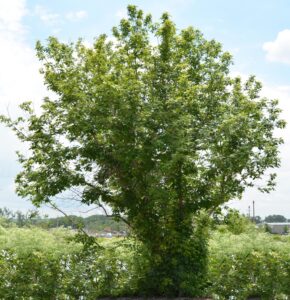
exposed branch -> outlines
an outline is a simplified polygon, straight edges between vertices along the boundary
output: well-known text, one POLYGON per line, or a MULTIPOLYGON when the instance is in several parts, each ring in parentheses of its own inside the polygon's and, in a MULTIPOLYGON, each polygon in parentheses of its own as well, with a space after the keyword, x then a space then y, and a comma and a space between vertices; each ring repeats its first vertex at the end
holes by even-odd
MULTIPOLYGON (((79 231, 83 233, 87 238, 91 238, 82 228, 78 226, 79 225, 75 223, 70 216, 56 205, 56 204, 49 200, 49 202, 48 202, 52 208, 63 214, 68 220, 70 220, 71 223, 77 226, 79 231)), ((94 243, 99 247, 97 248, 104 248, 95 240, 97 239, 94 239, 94 243)))
POLYGON ((87 213, 94 210, 98 209, 100 207, 95 207, 93 208, 92 208, 86 211, 81 211, 81 213, 87 213))
POLYGON ((102 209, 106 216, 106 217, 110 217, 112 218, 116 217, 118 218, 126 224, 131 228, 132 228, 131 224, 123 217, 121 215, 117 214, 111 214, 113 215, 108 214, 108 213, 105 207, 99 202, 98 204, 101 209, 102 209))

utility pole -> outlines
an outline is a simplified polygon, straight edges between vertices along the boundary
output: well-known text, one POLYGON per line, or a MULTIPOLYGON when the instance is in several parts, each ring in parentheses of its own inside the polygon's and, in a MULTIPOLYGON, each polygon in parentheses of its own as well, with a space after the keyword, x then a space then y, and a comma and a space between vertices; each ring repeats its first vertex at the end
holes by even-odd
POLYGON ((255 201, 253 201, 253 221, 255 221, 255 201))

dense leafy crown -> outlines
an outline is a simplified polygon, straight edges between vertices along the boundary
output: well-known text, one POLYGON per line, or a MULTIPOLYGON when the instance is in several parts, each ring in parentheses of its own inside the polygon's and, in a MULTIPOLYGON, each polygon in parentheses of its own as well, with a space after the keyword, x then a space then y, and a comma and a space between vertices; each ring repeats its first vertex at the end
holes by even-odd
MULTIPOLYGON (((89 204, 110 205, 115 215, 125 215, 130 223, 141 221, 137 218, 160 224, 174 211, 190 212, 217 207, 235 197, 240 197, 245 188, 261 177, 267 169, 279 166, 278 147, 282 140, 273 135, 274 128, 284 128, 284 122, 280 120, 276 101, 260 97, 261 84, 251 77, 244 83, 238 78, 231 78, 228 73, 232 55, 223 51, 219 42, 206 40, 199 31, 191 27, 178 31, 168 15, 163 13, 160 23, 153 23, 150 15, 144 16, 142 11, 133 6, 128 6, 128 19, 122 19, 118 27, 113 28, 113 41, 104 35, 99 36, 91 47, 85 46, 81 40, 75 44, 63 44, 53 37, 49 38, 47 45, 37 44, 38 57, 43 63, 43 72, 47 88, 57 94, 56 100, 45 98, 40 115, 34 112, 30 103, 24 103, 21 108, 29 115, 15 121, 2 117, 2 121, 14 128, 22 141, 29 143, 30 149, 28 156, 18 155, 23 168, 17 179, 17 190, 19 195, 30 198, 34 204, 38 205, 69 189, 77 189, 83 203, 89 204)), ((274 175, 271 175, 266 189, 272 186, 274 175)))

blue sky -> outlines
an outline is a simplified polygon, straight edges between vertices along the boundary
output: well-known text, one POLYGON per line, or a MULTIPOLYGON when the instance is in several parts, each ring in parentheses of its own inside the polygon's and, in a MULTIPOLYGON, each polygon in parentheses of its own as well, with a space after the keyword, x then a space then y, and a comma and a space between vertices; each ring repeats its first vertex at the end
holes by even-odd
MULTIPOLYGON (((198 27, 208 39, 214 38, 222 43, 225 50, 230 51, 234 57, 233 74, 244 78, 250 74, 255 74, 264 84, 263 95, 273 98, 279 98, 284 117, 290 124, 290 2, 286 0, 247 0, 241 1, 219 0, 195 0, 139 1, 109 0, 105 1, 91 0, 52 0, 48 1, 40 0, 0 0, 0 113, 6 113, 8 109, 12 115, 17 116, 17 105, 23 101, 30 100, 34 101, 36 106, 41 104, 41 100, 47 93, 42 83, 42 79, 38 72, 39 64, 35 58, 34 45, 37 40, 45 41, 49 35, 53 35, 64 41, 74 41, 81 37, 90 45, 95 37, 102 33, 110 34, 111 28, 119 22, 120 18, 125 17, 127 4, 135 4, 145 11, 153 14, 156 21, 164 11, 169 12, 179 29, 189 26, 198 27)), ((290 151, 290 131, 288 127, 282 134, 285 139, 285 145, 281 147, 282 165, 277 171, 278 175, 278 183, 276 191, 268 195, 261 194, 254 190, 247 191, 241 201, 232 201, 231 204, 245 213, 252 200, 256 201, 257 213, 263 216, 270 214, 283 214, 290 219, 290 186, 288 182, 290 178, 290 163, 288 158, 290 151)), ((0 207, 6 206, 14 210, 18 209, 26 210, 32 207, 29 203, 15 195, 13 180, 20 168, 16 161, 15 150, 20 149, 25 150, 24 146, 19 143, 10 131, 1 125, 0 130, 1 139, 0 158, 0 207)), ((62 205, 70 212, 78 214, 83 209, 67 204, 62 205)), ((43 207, 42 212, 54 213, 43 207)))
POLYGON ((127 5, 131 3, 137 5, 145 11, 152 13, 156 20, 165 10, 170 13, 179 28, 190 26, 200 28, 207 38, 214 38, 223 43, 225 49, 230 51, 235 55, 236 68, 240 71, 261 75, 274 82, 287 84, 287 78, 288 66, 271 64, 266 63, 263 49, 261 45, 267 41, 274 40, 281 30, 289 28, 290 10, 289 11, 290 2, 285 0, 275 0, 235 1, 221 0, 217 1, 209 0, 185 0, 155 1, 95 1, 91 0, 83 1, 53 0, 55 1, 27 1, 27 6, 31 13, 24 18, 24 24, 30 29, 28 40, 32 47, 37 39, 45 40, 50 35, 55 35, 65 40, 72 41, 82 37, 90 41, 96 36, 104 32, 110 34, 111 27, 115 25, 120 17, 125 15, 127 5), (71 12, 79 12, 86 11, 86 16, 74 21, 66 19, 66 15, 71 12), (50 15, 53 20, 42 21, 41 13, 36 13, 37 8, 43 8, 43 14, 50 15))

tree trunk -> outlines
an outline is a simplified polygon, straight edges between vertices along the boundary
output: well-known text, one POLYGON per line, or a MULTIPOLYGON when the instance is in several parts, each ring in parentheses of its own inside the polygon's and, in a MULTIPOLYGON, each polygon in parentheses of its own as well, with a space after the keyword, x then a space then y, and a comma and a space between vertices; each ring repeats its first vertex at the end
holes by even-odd
POLYGON ((149 265, 146 275, 141 281, 140 291, 145 291, 146 295, 178 297, 191 296, 200 296, 205 283, 205 279, 207 266, 207 225, 203 222, 197 221, 193 226, 192 222, 189 218, 188 221, 183 220, 173 223, 167 230, 163 231, 163 236, 160 236, 159 240, 154 244, 147 245, 149 265), (173 230, 172 226, 176 227, 173 230))

